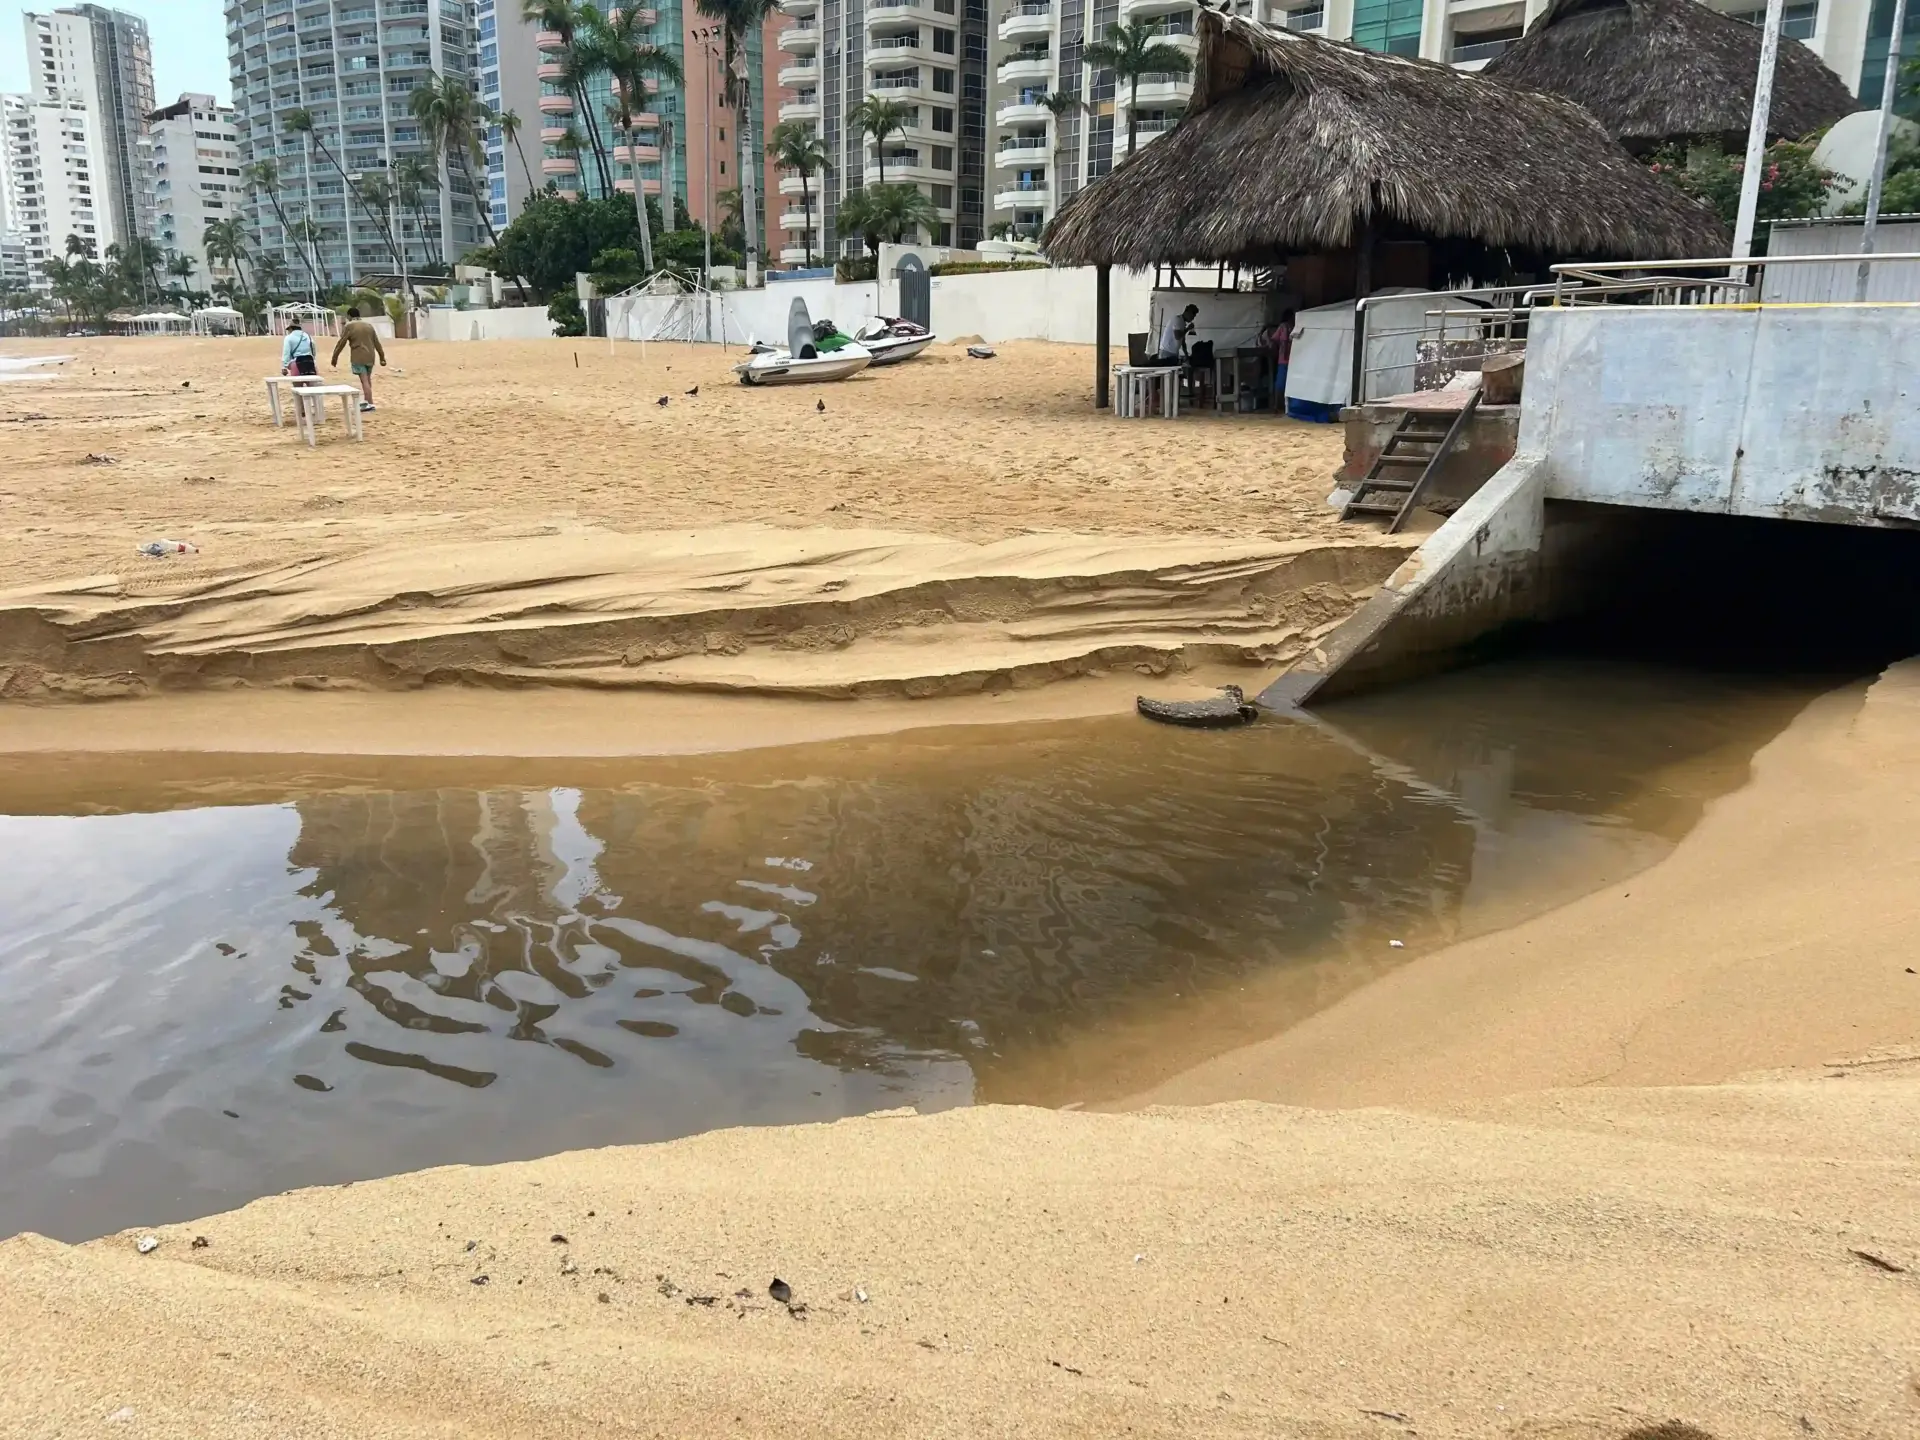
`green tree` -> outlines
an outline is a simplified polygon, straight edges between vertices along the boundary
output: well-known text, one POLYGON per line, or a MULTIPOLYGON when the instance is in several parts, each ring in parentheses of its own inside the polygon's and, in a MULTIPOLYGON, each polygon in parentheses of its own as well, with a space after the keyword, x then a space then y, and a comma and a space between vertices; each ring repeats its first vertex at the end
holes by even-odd
MULTIPOLYGON (((500 273, 523 276, 539 300, 551 304, 556 296, 573 294, 575 273, 593 271, 596 258, 611 248, 640 252, 638 216, 624 198, 572 200, 551 192, 538 193, 503 232, 494 248, 500 273)), ((648 204, 649 224, 657 230, 657 207, 648 204)))
POLYGON ((728 81, 728 97, 737 112, 743 229, 746 281, 749 287, 757 284, 761 227, 757 199, 758 178, 753 158, 754 106, 746 54, 747 37, 759 31, 775 6, 776 0, 695 0, 700 12, 722 23, 725 38, 724 59, 728 81))
POLYGON ((1058 176, 1063 172, 1060 162, 1065 119, 1085 109, 1085 103, 1079 97, 1056 91, 1041 97, 1040 104, 1048 110, 1053 119, 1053 140, 1052 151, 1054 159, 1053 175, 1058 176))
POLYGON ((903 133, 908 123, 916 117, 918 106, 870 93, 849 112, 848 119, 874 141, 878 166, 879 184, 885 186, 885 147, 887 136, 896 133, 903 133))
POLYGON ((594 49, 613 83, 614 97, 613 115, 626 136, 643 265, 650 273, 653 267, 652 226, 645 220, 644 187, 638 153, 640 130, 636 118, 646 110, 647 81, 663 79, 678 82, 685 78, 678 60, 667 50, 652 44, 646 34, 650 21, 642 21, 640 8, 630 3, 610 20, 595 15, 591 22, 594 49))
POLYGON ((392 178, 400 204, 412 212, 425 250, 431 255, 434 251, 425 204, 425 195, 439 189, 439 167, 423 155, 408 154, 397 158, 392 170, 392 178))
POLYGON ((830 152, 822 140, 809 126, 797 121, 787 121, 776 126, 770 138, 775 159, 779 165, 798 174, 802 184, 803 202, 806 225, 804 244, 806 267, 812 268, 812 207, 810 183, 813 173, 831 174, 833 169, 830 152))
POLYGON ((912 183, 868 187, 844 198, 839 209, 838 222, 842 230, 860 234, 876 260, 882 242, 900 242, 907 235, 923 227, 932 232, 939 223, 938 212, 929 197, 912 183))
POLYGON ((192 293, 192 280, 198 264, 192 256, 176 252, 172 254, 167 263, 167 272, 179 281, 178 291, 183 300, 189 298, 192 293))
MULTIPOLYGON (((1648 159, 1648 168, 1708 205, 1730 230, 1736 222, 1745 166, 1744 157, 1728 155, 1713 141, 1663 146, 1648 159)), ((1775 141, 1765 152, 1766 169, 1761 180, 1756 217, 1760 221, 1818 215, 1837 177, 1813 162, 1813 141, 1775 141)))
POLYGON ((243 267, 248 257, 248 240, 243 222, 235 216, 208 222, 203 231, 202 244, 210 266, 224 266, 230 268, 241 294, 247 293, 243 267))
POLYGON ((1109 25, 1102 40, 1085 47, 1084 58, 1090 66, 1112 70, 1116 79, 1127 81, 1129 94, 1127 137, 1127 153, 1130 158, 1136 151, 1139 83, 1146 76, 1156 74, 1187 75, 1193 65, 1184 51, 1162 39, 1163 31, 1153 22, 1134 22, 1126 25, 1109 25))
POLYGON ((522 16, 542 29, 559 35, 562 42, 552 59, 561 66, 560 85, 574 101, 576 115, 587 124, 587 135, 580 140, 583 148, 590 140, 604 194, 612 194, 611 176, 598 134, 597 123, 587 99, 587 83, 598 70, 597 58, 582 32, 590 29, 589 6, 566 0, 522 0, 522 16))
POLYGON ((482 134, 481 111, 473 91, 465 79, 451 75, 441 76, 432 73, 409 94, 408 111, 423 126, 435 151, 445 154, 465 184, 491 244, 497 243, 498 234, 491 217, 491 208, 473 179, 473 161, 482 134))

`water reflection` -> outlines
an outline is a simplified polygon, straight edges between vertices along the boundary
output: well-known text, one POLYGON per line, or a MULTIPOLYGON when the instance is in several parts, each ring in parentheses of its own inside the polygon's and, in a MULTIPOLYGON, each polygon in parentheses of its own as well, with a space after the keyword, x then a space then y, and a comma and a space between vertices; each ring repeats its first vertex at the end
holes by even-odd
MULTIPOLYGON (((1338 712, 1339 732, 1291 724, 1224 735, 1153 730, 1126 719, 876 742, 595 773, 592 785, 253 786, 255 803, 113 815, 0 816, 0 993, 10 1017, 0 1047, 0 1234, 31 1227, 67 1237, 209 1211, 293 1185, 673 1136, 720 1125, 831 1118, 893 1104, 1038 1098, 1032 1057, 1164 997, 1226 988, 1257 970, 1361 949, 1379 965, 1385 936, 1443 936, 1540 897, 1539 876, 1562 872, 1573 890, 1645 861, 1742 772, 1745 756, 1798 702, 1797 694, 1684 677, 1532 667, 1480 673, 1338 712)), ((151 804, 192 806, 160 766, 151 804)))

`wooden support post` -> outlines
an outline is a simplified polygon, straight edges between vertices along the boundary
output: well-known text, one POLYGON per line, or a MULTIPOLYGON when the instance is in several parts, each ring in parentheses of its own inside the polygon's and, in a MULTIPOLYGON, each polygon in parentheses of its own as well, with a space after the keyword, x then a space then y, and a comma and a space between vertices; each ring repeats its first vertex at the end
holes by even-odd
POLYGON ((1110 404, 1110 335, 1111 319, 1110 296, 1110 265, 1101 264, 1096 267, 1096 335, 1095 352, 1096 374, 1096 408, 1108 408, 1110 404))

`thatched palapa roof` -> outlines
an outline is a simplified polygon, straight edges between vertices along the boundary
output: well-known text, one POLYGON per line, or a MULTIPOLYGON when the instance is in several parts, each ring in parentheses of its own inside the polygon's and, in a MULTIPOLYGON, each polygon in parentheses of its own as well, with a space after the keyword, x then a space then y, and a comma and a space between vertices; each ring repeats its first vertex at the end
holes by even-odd
MULTIPOLYGON (((1635 148, 1696 135, 1743 136, 1748 131, 1763 35, 1759 28, 1691 0, 1554 0, 1515 44, 1489 62, 1482 73, 1512 87, 1565 97, 1588 109, 1614 137, 1635 148)), ((1799 138, 1859 108, 1843 81, 1804 44, 1784 39, 1779 48, 1769 118, 1769 138, 1799 138)))
POLYGON ((1384 54, 1203 9, 1193 96, 1180 124, 1065 203, 1046 233, 1044 249, 1059 264, 1111 263, 1136 268, 1172 261, 1263 261, 1277 254, 1338 250, 1354 244, 1365 222, 1395 222, 1422 235, 1581 258, 1657 258, 1724 253, 1728 237, 1713 215, 1631 159, 1582 109, 1563 99, 1526 93, 1440 64, 1384 54))

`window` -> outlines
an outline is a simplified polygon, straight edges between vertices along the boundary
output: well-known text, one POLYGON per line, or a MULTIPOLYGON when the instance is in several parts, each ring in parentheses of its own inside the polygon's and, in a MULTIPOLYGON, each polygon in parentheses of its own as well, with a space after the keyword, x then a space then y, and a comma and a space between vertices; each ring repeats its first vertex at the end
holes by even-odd
POLYGON ((932 168, 939 170, 952 170, 954 166, 954 152, 952 147, 935 145, 931 147, 932 159, 932 168))
POLYGON ((953 30, 935 27, 933 31, 933 48, 937 53, 948 54, 956 54, 955 34, 953 30))
MULTIPOLYGON (((718 136, 719 142, 724 144, 727 138, 724 126, 718 127, 718 136)), ((637 233, 637 225, 636 230, 637 233)))
MULTIPOLYGON (((1805 0, 1805 3, 1789 3, 1783 7, 1782 37, 1809 41, 1816 36, 1818 12, 1817 0, 1805 0)), ((1732 17, 1759 27, 1764 25, 1767 10, 1763 7, 1741 12, 1732 12, 1732 17)), ((1890 32, 1891 24, 1890 18, 1882 22, 1890 32)))
POLYGON ((719 163, 719 172, 723 177, 727 172, 727 167, 726 162, 723 158, 719 163))
POLYGON ((1353 43, 1372 50, 1412 57, 1418 57, 1423 14, 1423 0, 1355 0, 1352 29, 1353 43))
POLYGON ((955 72, 950 69, 934 68, 932 89, 937 92, 950 94, 954 93, 955 72))
POLYGON ((954 131, 954 120, 955 112, 951 107, 931 107, 932 123, 931 127, 934 131, 950 133, 954 131))
POLYGON ((933 184, 931 188, 931 199, 936 208, 945 209, 951 209, 953 202, 953 186, 945 184, 933 184))
POLYGON ((934 243, 941 246, 950 246, 952 242, 952 225, 947 222, 940 222, 936 228, 934 243))

